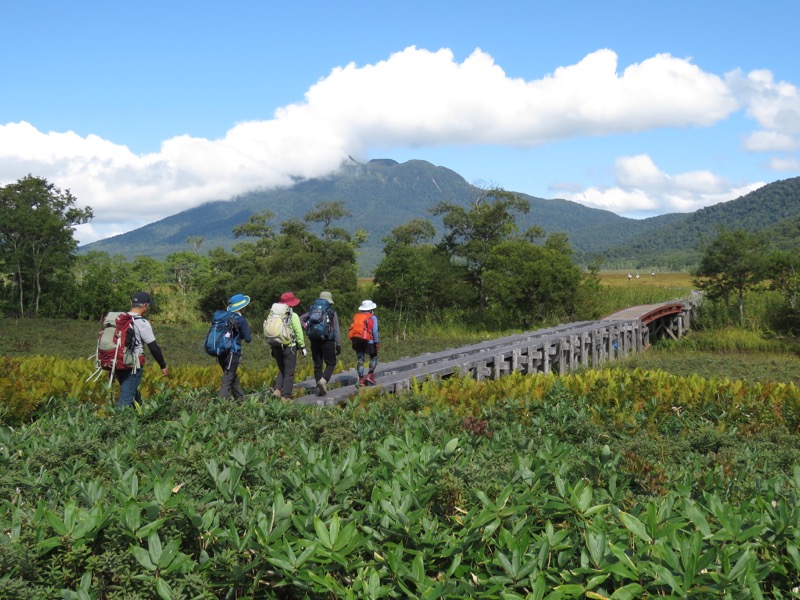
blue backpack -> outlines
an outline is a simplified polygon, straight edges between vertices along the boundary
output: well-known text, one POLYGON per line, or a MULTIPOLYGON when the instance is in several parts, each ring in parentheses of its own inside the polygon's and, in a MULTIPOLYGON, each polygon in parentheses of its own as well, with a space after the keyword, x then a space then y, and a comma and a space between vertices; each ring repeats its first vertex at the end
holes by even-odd
POLYGON ((333 309, 328 301, 320 298, 314 301, 309 310, 307 322, 307 334, 310 340, 329 340, 334 339, 333 309))
POLYGON ((214 356, 220 356, 229 352, 237 353, 241 351, 240 336, 241 334, 235 326, 235 313, 224 310, 216 310, 212 319, 211 326, 207 335, 204 346, 207 354, 214 356))

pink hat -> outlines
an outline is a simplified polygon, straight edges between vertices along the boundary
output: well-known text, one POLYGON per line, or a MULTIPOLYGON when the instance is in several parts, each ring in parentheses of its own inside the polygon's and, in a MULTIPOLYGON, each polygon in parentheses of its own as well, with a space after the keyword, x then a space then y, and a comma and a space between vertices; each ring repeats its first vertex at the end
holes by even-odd
POLYGON ((284 292, 280 298, 280 302, 286 304, 292 308, 300 303, 300 299, 295 296, 292 292, 284 292))

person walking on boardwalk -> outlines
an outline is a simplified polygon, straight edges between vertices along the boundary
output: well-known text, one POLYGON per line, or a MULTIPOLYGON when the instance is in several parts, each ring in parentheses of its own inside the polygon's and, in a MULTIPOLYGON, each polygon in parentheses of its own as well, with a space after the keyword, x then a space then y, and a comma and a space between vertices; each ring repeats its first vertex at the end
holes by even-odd
POLYGON ((348 335, 357 358, 358 385, 376 385, 375 372, 378 361, 378 352, 380 345, 380 341, 377 316, 373 312, 377 306, 372 300, 364 300, 359 307, 358 312, 354 315, 348 335), (364 367, 367 355, 369 357, 368 370, 366 376, 364 367))
POLYGON ((310 307, 308 312, 300 317, 301 322, 310 341, 312 359, 314 366, 314 375, 317 385, 318 395, 323 396, 327 394, 328 384, 331 380, 337 361, 337 355, 341 353, 341 339, 339 318, 333 306, 334 302, 330 291, 323 291, 310 307))
POLYGON ((147 346, 150 353, 161 369, 162 375, 166 377, 169 373, 167 365, 150 323, 145 317, 151 306, 151 300, 149 294, 143 291, 138 291, 131 298, 131 308, 127 313, 133 317, 132 323, 134 335, 133 348, 133 353, 139 362, 140 368, 128 370, 115 370, 114 379, 120 383, 120 394, 117 404, 118 409, 133 406, 134 402, 141 405, 142 400, 139 388, 142 380, 144 360, 144 346, 147 346))
POLYGON ((272 346, 271 353, 276 362, 278 369, 278 373, 273 393, 275 397, 285 399, 292 398, 298 350, 304 358, 307 354, 305 344, 303 330, 298 314, 294 312, 293 308, 300 304, 300 299, 295 296, 293 292, 286 292, 281 295, 279 303, 273 304, 268 317, 264 324, 264 332, 268 343, 272 346))
POLYGON ((245 394, 240 384, 237 371, 242 358, 241 340, 250 343, 252 338, 251 331, 247 320, 240 312, 250 303, 250 297, 242 294, 235 294, 229 298, 226 310, 228 314, 223 313, 224 317, 229 321, 229 330, 226 335, 230 334, 232 340, 230 349, 219 354, 216 359, 222 370, 222 378, 219 393, 219 398, 227 398, 232 395, 235 400, 240 400, 244 398, 245 394))

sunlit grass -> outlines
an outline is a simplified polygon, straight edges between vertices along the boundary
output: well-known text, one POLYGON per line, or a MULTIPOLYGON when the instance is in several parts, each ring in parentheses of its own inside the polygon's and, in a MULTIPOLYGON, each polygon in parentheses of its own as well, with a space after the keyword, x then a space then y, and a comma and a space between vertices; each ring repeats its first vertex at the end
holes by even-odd
POLYGON ((628 287, 632 288, 643 287, 665 287, 679 289, 691 288, 692 286, 690 273, 684 272, 670 272, 640 273, 638 278, 635 276, 636 272, 622 271, 602 271, 598 274, 602 285, 613 287, 628 287), (633 276, 628 279, 629 272, 633 276))

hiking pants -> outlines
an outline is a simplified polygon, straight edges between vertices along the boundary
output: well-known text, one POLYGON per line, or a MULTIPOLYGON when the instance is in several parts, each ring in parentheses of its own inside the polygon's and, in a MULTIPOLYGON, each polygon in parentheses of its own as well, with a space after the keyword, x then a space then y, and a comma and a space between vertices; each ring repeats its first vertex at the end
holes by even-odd
POLYGON ((323 378, 327 381, 325 382, 330 382, 337 361, 336 356, 336 342, 333 340, 310 340, 311 352, 314 368, 314 375, 316 382, 323 378), (325 365, 323 370, 323 361, 325 365))
POLYGON ((132 370, 116 370, 114 374, 115 379, 120 383, 120 393, 117 405, 118 408, 124 408, 133 406, 134 402, 141 404, 142 400, 141 395, 138 388, 142 380, 143 372, 143 368, 139 367, 135 372, 132 370))
POLYGON ((294 346, 276 346, 272 348, 272 356, 276 361, 278 368, 278 373, 275 385, 275 390, 280 391, 282 398, 291 398, 293 389, 297 358, 297 348, 294 346))
POLYGON ((219 392, 219 398, 227 398, 233 395, 234 399, 239 399, 243 398, 245 394, 240 384, 238 377, 237 370, 241 360, 241 354, 237 353, 227 353, 217 357, 218 363, 223 371, 221 386, 219 392))
POLYGON ((373 373, 378 363, 377 350, 374 343, 371 343, 365 340, 355 339, 352 342, 352 349, 356 352, 357 360, 357 371, 359 378, 364 377, 364 365, 367 354, 369 357, 369 373, 373 373))

